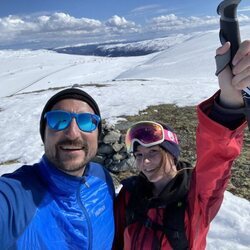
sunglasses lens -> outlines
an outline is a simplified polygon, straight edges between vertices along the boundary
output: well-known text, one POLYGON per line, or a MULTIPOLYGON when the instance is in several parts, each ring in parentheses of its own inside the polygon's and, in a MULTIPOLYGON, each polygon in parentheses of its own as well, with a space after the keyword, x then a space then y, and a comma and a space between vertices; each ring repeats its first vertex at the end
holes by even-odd
POLYGON ((71 117, 69 113, 63 111, 57 110, 59 111, 55 110, 54 111, 50 111, 46 113, 46 117, 48 126, 52 129, 55 130, 62 130, 66 129, 69 125, 71 121, 71 117))
POLYGON ((81 130, 85 132, 90 132, 94 131, 97 127, 100 121, 100 117, 94 114, 87 113, 77 114, 77 123, 80 129, 81 130))
POLYGON ((129 129, 126 135, 125 140, 126 145, 127 149, 129 152, 133 152, 133 145, 135 141, 139 142, 141 145, 146 146, 151 146, 156 145, 160 143, 164 140, 164 132, 163 128, 160 124, 152 122, 142 122, 136 124, 129 129))
POLYGON ((79 129, 85 132, 90 132, 94 131, 97 127, 100 121, 101 120, 99 116, 94 114, 88 113, 80 113, 80 114, 65 112, 67 111, 57 110, 52 110, 54 111, 50 111, 45 114, 45 118, 47 119, 47 123, 50 128, 58 131, 66 129, 70 124, 72 120, 73 116, 75 118, 79 129))

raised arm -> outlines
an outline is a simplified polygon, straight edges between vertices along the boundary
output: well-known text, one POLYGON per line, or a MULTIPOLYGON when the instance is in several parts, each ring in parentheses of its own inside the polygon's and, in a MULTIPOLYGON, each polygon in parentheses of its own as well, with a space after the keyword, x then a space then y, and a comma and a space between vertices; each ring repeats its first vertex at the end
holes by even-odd
MULTIPOLYGON (((231 167, 234 160, 239 156, 242 146, 244 130, 246 126, 244 111, 244 104, 241 92, 242 89, 250 85, 250 41, 246 41, 241 44, 239 49, 233 60, 233 69, 227 67, 219 74, 218 78, 220 89, 215 95, 198 106, 198 112, 197 145, 197 161, 193 181, 192 199, 197 199, 206 225, 208 225, 217 213, 223 200, 223 195, 226 189, 231 173, 231 167)), ((230 47, 230 43, 226 43, 217 50, 217 54, 224 54, 230 47)))

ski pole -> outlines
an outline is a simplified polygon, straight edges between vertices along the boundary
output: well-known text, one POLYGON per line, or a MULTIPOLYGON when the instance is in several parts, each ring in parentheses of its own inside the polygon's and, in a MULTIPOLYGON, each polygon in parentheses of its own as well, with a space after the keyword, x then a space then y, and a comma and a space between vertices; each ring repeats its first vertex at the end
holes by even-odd
MULTIPOLYGON (((218 5, 217 12, 220 16, 220 40, 222 44, 223 44, 228 41, 231 43, 231 54, 230 58, 223 60, 224 62, 220 63, 219 68, 216 73, 218 75, 226 66, 229 63, 232 69, 232 60, 236 53, 240 45, 241 41, 240 34, 239 25, 237 17, 237 10, 238 4, 242 1, 240 0, 224 0, 218 5)), ((245 114, 249 129, 250 131, 250 88, 246 86, 246 88, 242 90, 242 94, 246 110, 245 114)))

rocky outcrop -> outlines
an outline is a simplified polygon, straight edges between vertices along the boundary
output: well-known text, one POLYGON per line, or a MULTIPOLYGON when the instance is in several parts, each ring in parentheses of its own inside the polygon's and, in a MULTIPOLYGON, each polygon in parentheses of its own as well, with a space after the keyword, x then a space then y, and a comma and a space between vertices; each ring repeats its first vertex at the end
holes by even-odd
POLYGON ((97 154, 95 158, 94 157, 94 161, 99 163, 103 165, 110 171, 114 173, 116 173, 131 170, 134 168, 134 158, 132 155, 128 154, 126 148, 124 140, 124 134, 119 130, 112 125, 103 124, 103 130, 101 136, 99 140, 99 145, 97 154))

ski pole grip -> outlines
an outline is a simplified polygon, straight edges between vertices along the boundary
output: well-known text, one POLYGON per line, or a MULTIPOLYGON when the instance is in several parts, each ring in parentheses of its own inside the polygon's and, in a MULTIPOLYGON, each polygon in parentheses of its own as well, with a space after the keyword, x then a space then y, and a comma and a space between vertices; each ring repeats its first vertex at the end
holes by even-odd
POLYGON ((223 0, 219 5, 217 9, 217 13, 221 16, 220 19, 220 40, 222 44, 223 44, 228 41, 231 43, 231 58, 230 65, 232 65, 231 62, 237 51, 241 42, 240 34, 239 25, 237 18, 237 7, 241 0, 223 0))

